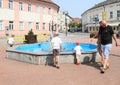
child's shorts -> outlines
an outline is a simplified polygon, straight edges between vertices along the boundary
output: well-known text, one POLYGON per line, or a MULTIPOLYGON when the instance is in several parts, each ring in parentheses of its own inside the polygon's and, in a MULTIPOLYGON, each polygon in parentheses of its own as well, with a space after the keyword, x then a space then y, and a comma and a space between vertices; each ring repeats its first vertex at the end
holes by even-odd
POLYGON ((60 49, 53 49, 53 54, 54 56, 58 56, 60 53, 60 49))

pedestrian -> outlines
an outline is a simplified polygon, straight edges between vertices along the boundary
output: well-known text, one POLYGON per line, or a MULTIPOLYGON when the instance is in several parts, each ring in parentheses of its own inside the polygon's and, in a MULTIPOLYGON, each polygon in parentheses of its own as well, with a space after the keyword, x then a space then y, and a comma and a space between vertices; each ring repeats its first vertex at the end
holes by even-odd
POLYGON ((105 20, 102 20, 100 24, 99 22, 100 26, 98 37, 98 41, 101 45, 102 53, 104 58, 103 67, 101 70, 101 73, 104 73, 106 69, 107 70, 109 67, 109 55, 112 45, 112 37, 114 40, 117 47, 118 45, 118 43, 115 35, 113 30, 112 29, 112 28, 109 24, 108 26, 105 20))
POLYGON ((53 66, 57 67, 59 70, 60 66, 60 57, 59 59, 60 52, 62 49, 62 41, 59 37, 59 34, 57 33, 55 33, 54 36, 51 41, 51 45, 53 52, 53 59, 54 63, 53 66))
POLYGON ((8 40, 7 42, 10 47, 13 47, 14 41, 14 35, 11 35, 11 36, 8 40))
POLYGON ((7 33, 5 33, 7 37, 8 35, 9 37, 9 29, 7 27, 5 32, 7 33))
POLYGON ((76 42, 76 47, 74 48, 76 56, 77 63, 76 64, 76 65, 80 65, 80 59, 82 48, 83 47, 81 47, 79 42, 76 42))

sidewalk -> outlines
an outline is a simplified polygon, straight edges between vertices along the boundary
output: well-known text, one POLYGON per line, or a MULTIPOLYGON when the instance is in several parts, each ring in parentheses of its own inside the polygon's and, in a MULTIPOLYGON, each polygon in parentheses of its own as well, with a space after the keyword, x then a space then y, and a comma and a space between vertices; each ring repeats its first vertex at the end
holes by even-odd
MULTIPOLYGON (((77 66, 73 64, 62 64, 60 69, 57 69, 53 67, 49 66, 39 65, 35 65, 27 63, 10 60, 5 58, 6 54, 5 50, 7 49, 7 46, 4 40, 2 41, 0 38, 0 55, 1 53, 0 60, 0 85, 107 85, 119 85, 120 83, 120 46, 116 47, 115 47, 114 43, 113 46, 110 57, 110 69, 107 70, 105 74, 100 74, 100 71, 97 64, 96 63, 92 64, 82 64, 79 66, 77 66)), ((91 40, 87 37, 84 38, 80 37, 78 36, 80 35, 74 36, 73 34, 69 36, 73 36, 71 38, 69 37, 70 38, 66 37, 72 42, 75 41, 80 41, 81 43, 96 43, 96 39, 92 39, 94 40, 91 42, 91 40)), ((120 44, 120 39, 119 42, 120 44)))

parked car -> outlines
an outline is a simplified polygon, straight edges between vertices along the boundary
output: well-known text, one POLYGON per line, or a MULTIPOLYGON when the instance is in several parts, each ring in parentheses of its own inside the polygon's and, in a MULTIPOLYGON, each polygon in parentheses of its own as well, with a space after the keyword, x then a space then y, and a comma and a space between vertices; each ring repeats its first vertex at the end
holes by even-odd
POLYGON ((67 31, 73 33, 75 32, 79 32, 83 30, 80 28, 71 28, 67 31))
POLYGON ((80 28, 76 28, 77 33, 78 32, 82 31, 82 29, 80 28))
POLYGON ((69 29, 71 33, 72 33, 76 32, 76 28, 71 28, 69 29))

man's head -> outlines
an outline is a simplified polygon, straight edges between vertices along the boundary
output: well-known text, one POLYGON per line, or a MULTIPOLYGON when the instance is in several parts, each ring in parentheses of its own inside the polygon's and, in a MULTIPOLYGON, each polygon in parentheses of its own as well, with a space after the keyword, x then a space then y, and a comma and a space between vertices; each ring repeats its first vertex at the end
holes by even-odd
POLYGON ((99 22, 100 26, 105 27, 107 26, 107 24, 105 20, 103 20, 99 22))

